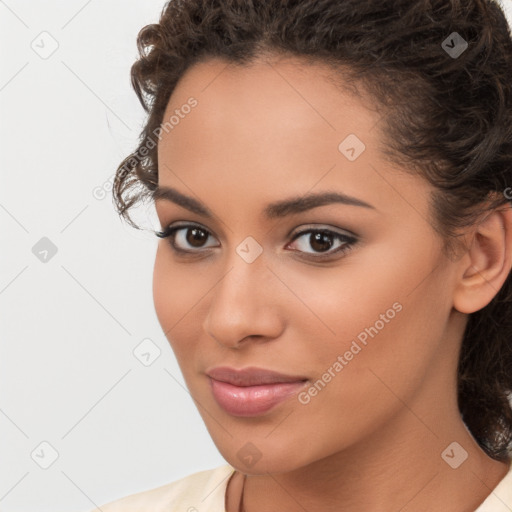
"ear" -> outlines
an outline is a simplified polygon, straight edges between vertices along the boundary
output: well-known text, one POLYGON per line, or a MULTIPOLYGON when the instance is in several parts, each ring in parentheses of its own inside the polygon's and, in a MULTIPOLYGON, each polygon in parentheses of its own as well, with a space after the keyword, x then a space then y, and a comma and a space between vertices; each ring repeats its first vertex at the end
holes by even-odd
POLYGON ((510 273, 512 266, 512 205, 508 202, 507 205, 498 208, 486 214, 483 220, 478 223, 472 228, 469 248, 462 258, 458 261, 458 277, 454 294, 454 308, 460 312, 469 314, 484 308, 494 297, 502 287, 510 273))

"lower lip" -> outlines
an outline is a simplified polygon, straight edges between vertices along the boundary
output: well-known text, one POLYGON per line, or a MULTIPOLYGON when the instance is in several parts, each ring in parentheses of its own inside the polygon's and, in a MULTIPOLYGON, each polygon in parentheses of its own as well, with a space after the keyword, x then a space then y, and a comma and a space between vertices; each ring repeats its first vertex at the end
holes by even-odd
POLYGON ((231 415, 248 417, 261 415, 293 395, 297 393, 300 389, 304 387, 307 381, 301 381, 251 386, 237 386, 210 378, 210 382, 214 398, 221 407, 231 415))

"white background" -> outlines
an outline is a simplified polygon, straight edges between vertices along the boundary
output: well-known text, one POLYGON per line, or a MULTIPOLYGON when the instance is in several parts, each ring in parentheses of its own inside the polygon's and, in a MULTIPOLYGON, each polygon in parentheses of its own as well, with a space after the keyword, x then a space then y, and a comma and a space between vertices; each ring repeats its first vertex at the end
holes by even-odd
MULTIPOLYGON (((135 148, 145 115, 130 85, 129 68, 137 58, 136 35, 144 25, 158 21, 164 0, 147 0, 129 3, 118 0, 27 1, 0 1, 0 146, 0 509, 4 512, 84 512, 114 499, 164 484, 200 470, 224 464, 184 386, 177 363, 155 315, 151 287, 156 238, 150 231, 138 231, 123 223, 114 211, 109 186, 118 163, 135 148), (160 350, 160 356, 149 366, 144 366, 132 352, 146 338, 160 350), (57 252, 44 263, 31 250, 45 236, 56 246, 57 252), (51 462, 52 450, 41 442, 48 442, 59 456, 47 470, 40 466, 51 462), (57 45, 57 50, 50 56, 43 55, 57 45)), ((151 209, 146 209, 136 219, 147 218, 146 227, 159 227, 151 209)), ((508 17, 512 20, 512 0, 505 0, 508 17)))

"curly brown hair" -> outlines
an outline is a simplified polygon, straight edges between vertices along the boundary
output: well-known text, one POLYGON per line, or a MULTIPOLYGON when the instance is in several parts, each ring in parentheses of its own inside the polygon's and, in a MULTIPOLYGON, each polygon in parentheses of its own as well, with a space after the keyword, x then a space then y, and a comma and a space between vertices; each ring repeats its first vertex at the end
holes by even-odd
MULTIPOLYGON (((145 26, 138 34, 137 45, 140 56, 131 69, 131 81, 137 95, 148 116, 137 148, 117 167, 112 196, 118 213, 134 227, 139 228, 127 212, 134 204, 151 196, 158 183, 157 137, 169 99, 179 80, 191 65, 215 57, 243 67, 263 55, 299 56, 305 62, 328 64, 355 94, 369 93, 383 113, 382 152, 391 162, 423 177, 436 188, 430 200, 432 226, 443 238, 446 248, 452 247, 460 229, 471 226, 481 213, 509 204, 507 191, 512 183, 512 38, 508 23, 500 5, 492 0, 171 0, 165 4, 158 23, 145 26), (450 54, 449 49, 455 47, 454 38, 467 43, 467 48, 459 55, 450 54)), ((512 273, 491 302, 484 308, 470 315, 462 343, 458 368, 458 405, 465 424, 484 451, 495 460, 507 461, 511 459, 512 428, 512 273)))

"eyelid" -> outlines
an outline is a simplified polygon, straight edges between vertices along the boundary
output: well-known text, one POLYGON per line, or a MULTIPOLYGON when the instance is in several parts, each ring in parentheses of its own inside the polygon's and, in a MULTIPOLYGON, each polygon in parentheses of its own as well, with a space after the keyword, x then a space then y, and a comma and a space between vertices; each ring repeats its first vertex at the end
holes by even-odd
POLYGON ((359 236, 353 232, 349 230, 330 226, 326 224, 307 224, 302 226, 295 231, 293 231, 289 236, 295 239, 295 237, 309 231, 327 231, 353 238, 358 240, 359 236))
MULTIPOLYGON (((327 224, 307 224, 302 226, 296 230, 292 230, 286 237, 291 238, 293 242, 297 237, 309 231, 328 231, 351 238, 355 240, 359 240, 359 236, 351 230, 328 226, 327 224)), ((172 230, 174 232, 181 228, 193 227, 197 227, 207 232, 213 236, 212 231, 199 223, 188 221, 177 221, 167 225, 162 231, 155 232, 155 235, 165 239, 164 234, 172 230)))

